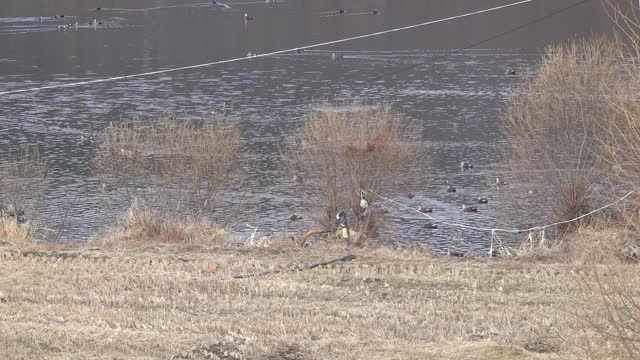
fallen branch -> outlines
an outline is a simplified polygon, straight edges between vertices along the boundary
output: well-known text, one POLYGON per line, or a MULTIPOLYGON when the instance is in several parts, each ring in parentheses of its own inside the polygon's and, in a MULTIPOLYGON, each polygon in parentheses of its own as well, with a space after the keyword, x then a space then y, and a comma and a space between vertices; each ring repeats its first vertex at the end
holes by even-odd
MULTIPOLYGON (((329 265, 335 263, 341 262, 345 262, 353 260, 356 258, 354 255, 346 255, 346 256, 323 262, 308 265, 299 269, 290 271, 297 271, 308 270, 313 269, 317 267, 329 265)), ((275 274, 283 272, 283 270, 274 270, 270 271, 266 271, 257 273, 237 275, 233 275, 233 278, 237 279, 252 278, 266 275, 275 274)))

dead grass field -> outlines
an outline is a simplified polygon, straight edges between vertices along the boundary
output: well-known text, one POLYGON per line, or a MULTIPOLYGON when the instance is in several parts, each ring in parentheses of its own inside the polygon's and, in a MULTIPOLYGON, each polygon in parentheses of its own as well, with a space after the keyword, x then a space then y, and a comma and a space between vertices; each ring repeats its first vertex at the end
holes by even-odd
POLYGON ((530 261, 434 258, 424 250, 348 249, 337 246, 313 246, 303 251, 292 248, 233 249, 154 245, 122 248, 114 247, 38 248, 20 253, 4 246, 0 256, 0 358, 88 359, 93 358, 128 359, 402 359, 547 359, 574 353, 561 338, 576 330, 571 314, 581 291, 575 265, 548 264, 530 261), (298 271, 302 266, 348 255, 357 256, 353 261, 298 271), (258 272, 281 269, 279 273, 235 280, 232 275, 258 272))

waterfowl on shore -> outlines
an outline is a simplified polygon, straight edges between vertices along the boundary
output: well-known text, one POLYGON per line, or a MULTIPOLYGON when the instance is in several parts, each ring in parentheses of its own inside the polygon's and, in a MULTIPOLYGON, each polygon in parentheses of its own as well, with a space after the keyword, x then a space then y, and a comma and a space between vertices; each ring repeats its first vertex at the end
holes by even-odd
POLYGON ((113 191, 114 188, 113 185, 112 185, 108 183, 102 183, 102 188, 103 192, 109 192, 113 191))
POLYGON ((473 165, 464 161, 461 161, 460 166, 463 169, 472 169, 473 167, 473 165))
POLYGON ((250 21, 255 19, 251 16, 250 16, 246 13, 245 12, 244 17, 245 21, 250 21))
POLYGON ((302 176, 300 175, 294 175, 293 180, 296 183, 301 184, 303 181, 304 180, 302 176))
POLYGON ((433 209, 431 208, 425 208, 420 206, 420 207, 417 208, 417 212, 418 211, 422 213, 432 213, 433 211, 433 209))
POLYGON ((303 219, 303 217, 294 213, 295 214, 291 214, 288 218, 288 220, 293 221, 298 221, 303 219))
POLYGON ((462 211, 465 212, 478 212, 478 211, 477 207, 475 207, 469 206, 465 204, 462 204, 462 211))
POLYGON ((483 197, 478 197, 477 200, 478 204, 488 204, 488 199, 483 197))

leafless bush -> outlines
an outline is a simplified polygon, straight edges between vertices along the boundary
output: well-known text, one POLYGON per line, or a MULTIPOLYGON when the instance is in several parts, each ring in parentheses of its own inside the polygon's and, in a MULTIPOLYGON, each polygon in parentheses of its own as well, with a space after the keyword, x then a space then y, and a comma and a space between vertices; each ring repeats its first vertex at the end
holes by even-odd
POLYGON ((581 332, 574 339, 580 352, 581 358, 596 359, 610 359, 629 360, 640 359, 640 295, 634 280, 637 276, 637 269, 633 266, 617 264, 611 264, 604 266, 594 264, 588 272, 582 274, 582 284, 586 297, 576 314, 580 322, 581 332))
POLYGON ((47 172, 47 165, 38 148, 34 148, 14 154, 8 154, 0 160, 0 199, 6 201, 6 205, 0 204, 0 237, 24 243, 33 241, 33 224, 21 224, 26 221, 35 219, 40 200, 46 184, 47 172))
POLYGON ((140 199, 145 191, 152 190, 153 197, 162 199, 160 216, 170 213, 186 213, 197 219, 202 219, 211 208, 213 201, 230 174, 237 170, 239 162, 236 156, 240 143, 240 133, 237 127, 226 124, 222 118, 216 117, 205 121, 177 120, 173 115, 163 119, 152 121, 141 120, 117 125, 112 124, 101 133, 95 165, 109 187, 114 187, 122 193, 131 207, 135 199, 140 199), (187 206, 193 210, 183 210, 182 206, 187 206))
POLYGON ((539 187, 548 208, 552 210, 551 216, 553 220, 568 220, 586 213, 594 206, 598 194, 596 190, 601 181, 597 178, 602 174, 601 159, 601 148, 596 140, 602 131, 602 125, 610 115, 609 99, 615 92, 612 85, 621 77, 616 65, 615 47, 603 37, 584 40, 573 40, 566 44, 547 48, 540 66, 539 74, 525 80, 516 93, 508 98, 504 115, 504 132, 509 142, 508 163, 518 179, 532 187, 539 187))
POLYGON ((400 127, 400 118, 387 107, 374 108, 356 104, 348 110, 343 110, 327 105, 321 110, 308 112, 304 118, 304 125, 300 132, 290 136, 285 146, 284 153, 285 162, 296 184, 297 190, 304 198, 311 212, 319 210, 314 216, 325 228, 330 229, 335 222, 336 214, 341 210, 350 210, 355 223, 352 228, 365 237, 374 237, 377 231, 381 214, 374 210, 377 193, 393 192, 394 186, 408 169, 412 153, 416 151, 414 138, 400 127), (362 195, 369 204, 367 209, 360 206, 362 195))

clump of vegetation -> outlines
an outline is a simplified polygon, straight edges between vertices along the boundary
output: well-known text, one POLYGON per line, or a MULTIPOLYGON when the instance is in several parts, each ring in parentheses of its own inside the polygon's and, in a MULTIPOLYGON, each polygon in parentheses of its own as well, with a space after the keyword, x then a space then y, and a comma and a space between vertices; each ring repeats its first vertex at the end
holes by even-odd
POLYGON ((16 245, 24 246, 33 242, 35 234, 34 227, 34 220, 37 216, 38 208, 47 178, 47 165, 38 148, 33 148, 14 154, 8 154, 0 159, 0 200, 4 201, 0 205, 0 239, 4 239, 16 245))
POLYGON ((637 266, 632 266, 615 263, 604 266, 593 265, 588 271, 582 274, 582 284, 587 295, 577 314, 582 331, 573 339, 582 358, 591 359, 609 359, 632 360, 640 359, 640 293, 632 280, 637 278, 637 266))
POLYGON ((102 132, 97 150, 96 166, 108 189, 115 189, 124 197, 129 205, 129 217, 125 222, 128 229, 140 227, 137 231, 142 239, 163 239, 170 242, 183 236, 161 224, 167 222, 176 226, 175 221, 180 220, 195 224, 202 221, 212 207, 216 196, 229 178, 239 167, 240 163, 236 155, 240 144, 240 132, 238 128, 227 123, 220 116, 202 121, 176 119, 173 115, 152 122, 143 120, 120 124, 111 124, 102 132))
POLYGON ((299 193, 303 196, 310 209, 318 222, 327 229, 333 228, 339 211, 348 211, 355 235, 362 240, 376 235, 380 222, 381 215, 374 207, 378 194, 393 192, 398 181, 408 169, 416 150, 414 139, 410 133, 401 128, 400 117, 387 106, 376 108, 356 104, 347 109, 341 109, 327 105, 320 110, 310 112, 305 115, 303 128, 298 132, 290 136, 285 146, 284 153, 285 162, 299 193))
POLYGON ((201 221, 168 219, 158 212, 149 207, 134 203, 128 212, 121 226, 111 230, 106 236, 104 240, 108 242, 116 243, 158 243, 182 245, 215 246, 225 246, 231 244, 230 237, 226 231, 215 226, 201 221))
MULTIPOLYGON (((574 40, 562 45, 547 48, 542 59, 538 75, 527 79, 507 101, 504 116, 504 132, 509 142, 507 161, 517 180, 533 188, 539 187, 547 208, 551 209, 550 220, 562 221, 572 219, 587 213, 598 203, 598 185, 602 185, 602 149, 596 140, 602 136, 603 125, 610 115, 610 97, 615 94, 613 86, 620 78, 620 73, 616 69, 615 47, 605 37, 582 40, 574 40)), ((571 223, 563 226, 563 230, 575 229, 580 223, 571 223)))
POLYGON ((120 190, 131 204, 140 194, 140 189, 147 189, 153 184, 167 199, 172 192, 186 191, 189 195, 187 199, 178 199, 194 205, 190 214, 201 219, 211 207, 213 201, 226 180, 240 166, 236 156, 240 143, 240 132, 238 128, 224 122, 223 118, 217 117, 203 121, 187 120, 178 120, 173 115, 163 119, 151 121, 143 120, 120 124, 112 124, 102 132, 97 151, 96 163, 98 170, 108 184, 120 190))

